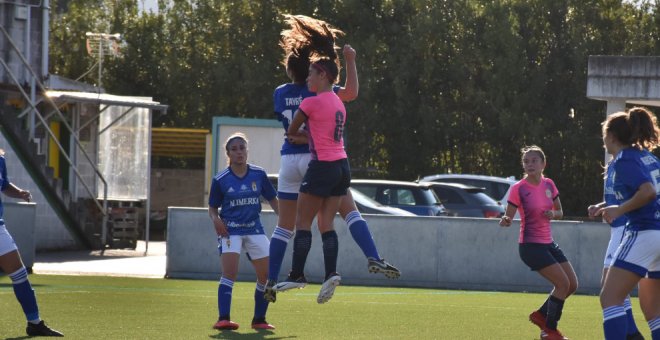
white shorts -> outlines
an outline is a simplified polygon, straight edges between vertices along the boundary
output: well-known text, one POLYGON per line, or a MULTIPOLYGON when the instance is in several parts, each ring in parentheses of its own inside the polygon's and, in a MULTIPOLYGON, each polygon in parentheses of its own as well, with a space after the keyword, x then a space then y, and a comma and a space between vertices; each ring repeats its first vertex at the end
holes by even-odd
POLYGON ((281 162, 278 180, 278 199, 293 200, 297 200, 298 195, 301 184, 311 158, 311 153, 305 153, 301 154, 286 154, 281 156, 281 162))
POLYGON ((218 247, 220 254, 225 253, 236 253, 240 254, 244 248, 250 259, 254 260, 270 256, 269 255, 269 241, 266 235, 230 235, 229 238, 218 238, 219 245, 218 247))
POLYGON ((9 233, 4 224, 0 224, 0 256, 4 255, 17 250, 17 247, 12 237, 9 233))
POLYGON ((632 231, 629 230, 625 232, 624 239, 614 255, 615 261, 612 265, 632 272, 640 276, 656 279, 660 279, 660 242, 660 230, 654 230, 632 231))
POLYGON ((622 225, 618 227, 611 227, 611 235, 605 255, 604 264, 604 268, 608 268, 612 265, 615 253, 619 246, 622 242, 624 235, 625 227, 626 226, 622 225))

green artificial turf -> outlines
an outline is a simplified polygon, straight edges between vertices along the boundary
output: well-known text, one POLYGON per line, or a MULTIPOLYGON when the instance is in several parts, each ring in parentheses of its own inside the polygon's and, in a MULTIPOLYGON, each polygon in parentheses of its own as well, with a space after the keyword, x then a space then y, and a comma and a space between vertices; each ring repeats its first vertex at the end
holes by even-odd
MULTIPOLYGON (((303 289, 278 294, 276 303, 270 305, 267 320, 276 326, 277 330, 256 332, 250 328, 253 310, 254 283, 237 282, 233 288, 232 320, 242 325, 237 331, 215 331, 211 327, 217 318, 217 281, 147 279, 108 277, 31 275, 30 279, 37 294, 42 318, 54 328, 64 332, 67 339, 539 339, 539 330, 527 320, 528 314, 539 306, 547 296, 542 294, 375 287, 339 286, 332 300, 322 305, 315 303, 319 285, 310 285, 303 289)), ((577 296, 567 299, 559 329, 571 339, 602 339, 602 317, 597 296, 577 296)), ((22 339, 25 335, 25 320, 19 304, 15 300, 9 277, 0 277, 0 339, 22 339)), ((636 320, 646 338, 650 339, 648 328, 640 312, 637 299, 633 299, 636 320)))

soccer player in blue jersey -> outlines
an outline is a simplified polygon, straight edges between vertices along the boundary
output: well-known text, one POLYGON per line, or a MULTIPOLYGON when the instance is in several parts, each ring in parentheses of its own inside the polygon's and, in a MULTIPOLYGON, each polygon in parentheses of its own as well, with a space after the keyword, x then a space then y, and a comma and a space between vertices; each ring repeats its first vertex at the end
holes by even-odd
POLYGON ((213 328, 221 330, 235 330, 240 326, 231 320, 230 315, 233 285, 237 275, 241 250, 245 249, 255 269, 257 277, 256 289, 254 295, 255 306, 252 329, 275 329, 265 318, 269 302, 264 297, 264 287, 267 279, 269 242, 259 218, 261 210, 260 195, 267 199, 274 211, 278 214, 278 203, 275 190, 263 169, 248 163, 248 141, 243 133, 235 133, 228 138, 224 147, 230 164, 213 178, 209 196, 209 214, 214 225, 218 238, 222 267, 222 274, 218 290, 218 298, 219 318, 213 328))
MULTIPOLYGON (((0 269, 10 277, 15 295, 25 314, 27 322, 26 332, 28 336, 48 336, 61 337, 63 334, 48 327, 40 317, 35 293, 28 278, 28 273, 23 263, 14 240, 7 230, 3 218, 3 209, 2 202, 0 199, 0 269)), ((7 174, 6 161, 4 155, 4 151, 0 149, 0 190, 6 195, 13 198, 22 199, 29 202, 31 198, 30 192, 19 188, 8 180, 7 174)))
MULTIPOLYGON (((614 255, 624 237, 625 227, 628 221, 625 216, 621 216, 613 221, 612 220, 610 231, 611 236, 605 254, 604 264, 601 283, 602 284, 607 276, 607 274, 614 261, 614 255)), ((598 210, 605 206, 619 204, 614 191, 612 173, 615 168, 607 166, 606 171, 606 175, 604 183, 604 201, 588 206, 588 215, 593 218, 598 210)), ((633 316, 632 307, 629 294, 624 301, 624 307, 628 321, 627 334, 627 340, 642 340, 644 339, 637 327, 633 316)))
MULTIPOLYGON (((307 89, 306 80, 308 75, 311 54, 319 53, 319 49, 334 49, 334 38, 343 32, 320 20, 300 15, 295 16, 287 15, 286 21, 290 28, 283 31, 280 46, 284 49, 285 55, 284 64, 288 75, 292 82, 279 86, 273 93, 275 113, 286 132, 295 112, 303 99, 315 95, 307 89)), ((277 281, 288 242, 293 237, 297 211, 298 192, 311 157, 309 146, 305 136, 292 136, 291 140, 285 137, 281 152, 281 165, 278 181, 278 195, 280 207, 278 222, 271 239, 269 273, 266 288, 266 298, 273 303, 276 299, 276 291, 282 291, 294 288, 302 288, 307 284, 304 277, 289 278, 277 285, 277 281)), ((341 198, 339 212, 349 227, 352 236, 367 258, 369 271, 376 273, 380 272, 390 278, 398 278, 400 274, 398 269, 385 261, 380 257, 366 222, 357 209, 350 191, 341 198)), ((347 102, 355 99, 359 90, 354 50, 347 44, 343 50, 347 71, 345 87, 334 86, 333 90, 341 100, 347 102)), ((304 243, 311 243, 311 232, 302 230, 294 234, 304 243)))
POLYGON ((625 216, 628 220, 624 237, 613 257, 613 262, 604 281, 600 296, 604 319, 603 326, 606 340, 626 339, 630 327, 625 309, 625 300, 629 293, 639 284, 639 296, 641 308, 651 330, 652 339, 660 340, 660 168, 660 161, 649 150, 655 149, 660 143, 660 133, 655 116, 646 109, 638 107, 611 115, 603 122, 603 140, 606 151, 615 157, 608 166, 607 177, 612 183, 613 193, 618 204, 609 204, 596 210, 595 215, 602 215, 608 223, 612 223, 621 216, 625 216))

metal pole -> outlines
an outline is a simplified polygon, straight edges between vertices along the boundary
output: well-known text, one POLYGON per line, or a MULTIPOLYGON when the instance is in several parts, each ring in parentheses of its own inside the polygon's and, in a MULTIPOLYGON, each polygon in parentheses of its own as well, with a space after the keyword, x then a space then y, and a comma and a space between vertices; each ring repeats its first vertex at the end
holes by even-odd
POLYGON ((148 130, 148 139, 147 172, 147 192, 146 209, 145 213, 146 217, 145 236, 145 251, 144 255, 146 256, 148 252, 149 243, 150 235, 150 214, 151 192, 151 160, 152 128, 152 109, 147 109, 149 113, 149 119, 148 123, 146 127, 148 130))
POLYGON ((102 84, 102 74, 103 54, 103 42, 104 38, 100 36, 99 41, 99 59, 98 78, 98 87, 99 93, 101 92, 102 84))

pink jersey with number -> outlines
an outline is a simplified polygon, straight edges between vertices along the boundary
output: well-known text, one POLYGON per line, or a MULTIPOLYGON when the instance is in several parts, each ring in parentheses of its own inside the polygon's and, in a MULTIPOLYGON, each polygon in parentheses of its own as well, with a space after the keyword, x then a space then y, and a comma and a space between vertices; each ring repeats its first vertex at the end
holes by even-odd
POLYGON ((307 118, 306 124, 309 130, 309 144, 313 159, 324 161, 333 161, 347 158, 343 143, 343 130, 346 119, 346 111, 343 103, 334 92, 329 91, 320 93, 313 97, 304 98, 300 105, 299 109, 307 118))
POLYGON ((553 181, 549 178, 541 177, 541 182, 537 185, 531 184, 525 179, 520 180, 511 187, 508 199, 508 203, 517 208, 521 218, 521 223, 519 239, 519 243, 535 243, 548 244, 553 242, 549 218, 544 216, 543 212, 549 210, 553 210, 553 201, 560 195, 553 181))

